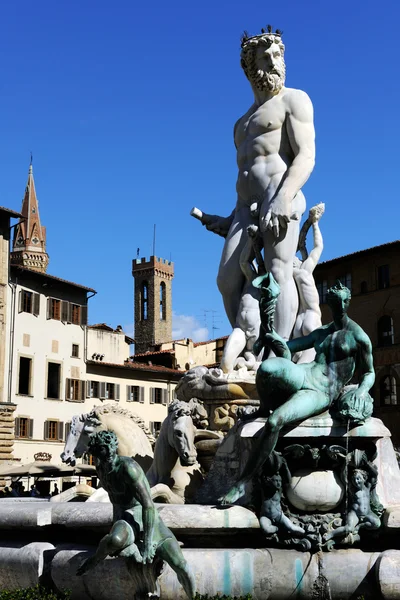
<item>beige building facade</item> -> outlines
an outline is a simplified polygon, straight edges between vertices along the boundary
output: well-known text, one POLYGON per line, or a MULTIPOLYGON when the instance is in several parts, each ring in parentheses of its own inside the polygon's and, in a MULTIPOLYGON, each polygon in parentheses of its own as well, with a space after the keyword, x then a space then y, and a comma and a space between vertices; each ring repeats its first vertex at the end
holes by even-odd
POLYGON ((116 403, 142 417, 148 427, 156 434, 167 414, 168 405, 174 397, 174 389, 182 373, 172 369, 135 363, 129 360, 129 348, 132 341, 119 327, 115 330, 104 324, 90 326, 86 324, 88 300, 94 293, 92 289, 45 274, 18 267, 11 267, 9 294, 10 317, 8 326, 9 394, 7 401, 16 406, 14 457, 23 464, 32 462, 37 451, 52 454, 52 461, 58 463, 73 415, 91 412, 93 407, 105 403, 116 403))
POLYGON ((170 368, 182 371, 186 371, 197 366, 205 366, 210 367, 219 365, 228 336, 222 337, 202 342, 195 342, 191 339, 187 338, 171 341, 151 346, 147 352, 134 354, 131 359, 137 362, 146 364, 163 365, 170 368))
POLYGON ((79 395, 81 383, 85 377, 85 363, 84 356, 87 307, 87 295, 94 292, 88 288, 63 281, 39 271, 34 271, 21 267, 11 266, 9 296, 10 316, 7 334, 8 344, 8 401, 17 405, 16 411, 14 456, 23 463, 33 461, 34 454, 40 451, 49 452, 58 461, 58 451, 52 442, 62 442, 65 437, 65 425, 74 413, 74 399, 79 395))

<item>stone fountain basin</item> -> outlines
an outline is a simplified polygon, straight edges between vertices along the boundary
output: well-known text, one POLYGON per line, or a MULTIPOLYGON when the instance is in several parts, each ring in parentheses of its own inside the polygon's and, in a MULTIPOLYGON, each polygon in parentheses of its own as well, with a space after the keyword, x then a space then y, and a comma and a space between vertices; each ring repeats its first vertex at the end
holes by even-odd
MULTIPOLYGON (((355 548, 314 554, 292 550, 265 547, 256 516, 245 508, 237 506, 220 508, 202 505, 156 505, 163 519, 183 544, 183 553, 195 576, 197 589, 201 594, 241 596, 251 592, 253 600, 285 600, 289 597, 305 600, 313 597, 346 600, 363 596, 365 600, 392 600, 400 598, 400 550, 395 549, 398 544, 400 528, 400 506, 393 506, 386 511, 385 525, 379 551, 365 552, 355 548), (384 538, 388 543, 382 547, 384 538)), ((39 581, 50 589, 71 589, 71 600, 132 600, 135 596, 132 574, 125 559, 107 559, 83 577, 76 577, 76 569, 89 554, 94 552, 100 536, 110 528, 112 520, 112 505, 102 503, 72 503, 20 502, 8 499, 0 503, 0 589, 14 589, 36 585, 39 581)), ((184 600, 185 596, 170 568, 166 565, 158 582, 162 600, 184 600)))

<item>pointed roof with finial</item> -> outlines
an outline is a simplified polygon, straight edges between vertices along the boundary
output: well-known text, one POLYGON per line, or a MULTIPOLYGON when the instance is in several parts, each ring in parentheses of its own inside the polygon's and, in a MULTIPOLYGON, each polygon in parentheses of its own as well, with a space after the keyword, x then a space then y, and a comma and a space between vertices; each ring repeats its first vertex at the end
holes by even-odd
POLYGON ((49 257, 46 251, 46 229, 41 224, 33 174, 32 159, 31 155, 27 184, 21 210, 22 217, 15 229, 13 244, 11 255, 11 263, 26 267, 27 268, 45 273, 49 262, 49 257))

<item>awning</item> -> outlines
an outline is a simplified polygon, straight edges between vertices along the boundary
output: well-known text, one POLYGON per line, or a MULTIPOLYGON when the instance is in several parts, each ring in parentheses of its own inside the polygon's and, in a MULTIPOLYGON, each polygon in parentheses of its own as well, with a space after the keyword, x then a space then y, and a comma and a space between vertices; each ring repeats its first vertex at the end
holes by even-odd
POLYGON ((68 466, 64 464, 60 465, 57 465, 41 461, 35 461, 24 465, 8 465, 0 469, 0 477, 21 477, 25 476, 36 477, 55 477, 88 476, 92 477, 96 475, 96 470, 94 466, 88 465, 77 465, 74 467, 68 466))

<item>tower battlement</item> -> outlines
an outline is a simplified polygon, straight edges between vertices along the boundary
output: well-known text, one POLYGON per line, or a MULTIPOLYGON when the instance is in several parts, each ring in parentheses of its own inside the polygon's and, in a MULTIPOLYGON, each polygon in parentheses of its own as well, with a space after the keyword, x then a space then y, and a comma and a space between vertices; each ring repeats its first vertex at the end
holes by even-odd
POLYGON ((132 259, 132 273, 135 283, 135 352, 140 353, 148 351, 153 345, 172 340, 172 280, 174 276, 174 262, 151 255, 149 260, 142 258, 132 259))
POLYGON ((174 264, 172 261, 154 256, 150 256, 150 258, 148 261, 145 257, 133 259, 132 264, 132 274, 137 273, 151 269, 151 270, 156 269, 165 273, 173 277, 174 273, 174 264))

